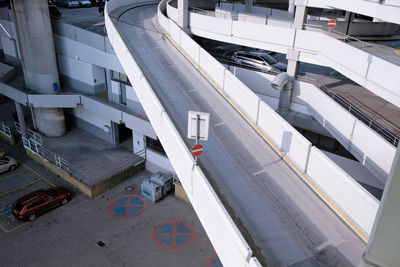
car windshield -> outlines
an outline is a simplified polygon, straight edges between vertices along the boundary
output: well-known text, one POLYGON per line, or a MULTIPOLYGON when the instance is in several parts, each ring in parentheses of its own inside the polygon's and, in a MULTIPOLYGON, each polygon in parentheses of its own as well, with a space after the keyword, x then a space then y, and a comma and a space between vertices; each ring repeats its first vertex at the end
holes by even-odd
POLYGON ((264 55, 260 55, 268 64, 272 65, 278 63, 278 61, 273 57, 267 54, 262 54, 264 55))
POLYGON ((47 192, 48 195, 52 197, 54 197, 58 195, 57 191, 53 189, 48 189, 47 192))

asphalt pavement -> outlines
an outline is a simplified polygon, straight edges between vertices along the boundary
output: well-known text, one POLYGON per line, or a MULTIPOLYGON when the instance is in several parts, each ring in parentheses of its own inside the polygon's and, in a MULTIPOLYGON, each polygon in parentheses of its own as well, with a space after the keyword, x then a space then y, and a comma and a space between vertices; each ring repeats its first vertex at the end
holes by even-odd
POLYGON ((229 203, 246 228, 264 257, 269 266, 352 266, 357 265, 365 247, 364 243, 315 195, 274 151, 218 93, 198 71, 161 34, 154 25, 156 17, 156 5, 130 9, 121 16, 118 23, 119 30, 132 50, 157 93, 163 105, 173 119, 181 132, 187 132, 187 110, 196 110, 211 113, 209 140, 205 144, 205 151, 201 159, 212 179, 214 179, 224 197, 229 203))

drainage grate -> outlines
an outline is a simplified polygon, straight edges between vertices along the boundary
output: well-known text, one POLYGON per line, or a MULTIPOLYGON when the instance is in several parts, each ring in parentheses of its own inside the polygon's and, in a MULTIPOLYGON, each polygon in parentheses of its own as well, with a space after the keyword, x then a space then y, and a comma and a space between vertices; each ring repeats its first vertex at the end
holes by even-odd
POLYGON ((104 247, 106 244, 104 242, 100 241, 99 240, 96 244, 101 247, 104 247))

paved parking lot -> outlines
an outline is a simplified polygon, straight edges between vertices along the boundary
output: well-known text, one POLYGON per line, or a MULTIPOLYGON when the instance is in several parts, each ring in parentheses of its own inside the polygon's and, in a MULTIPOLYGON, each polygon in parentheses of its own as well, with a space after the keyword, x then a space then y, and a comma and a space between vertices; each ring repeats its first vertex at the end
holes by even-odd
POLYGON ((13 148, 0 141, 0 145, 11 155, 23 163, 16 171, 0 174, 0 252, 1 266, 217 266, 213 248, 190 204, 170 195, 156 204, 144 199, 140 196, 140 184, 143 179, 148 178, 151 174, 145 170, 121 184, 94 198, 89 198, 63 180, 28 158, 21 148, 13 148), (61 185, 71 190, 74 199, 69 203, 37 218, 34 222, 21 222, 12 217, 9 206, 14 200, 23 195, 39 188, 47 188, 53 185, 61 185))

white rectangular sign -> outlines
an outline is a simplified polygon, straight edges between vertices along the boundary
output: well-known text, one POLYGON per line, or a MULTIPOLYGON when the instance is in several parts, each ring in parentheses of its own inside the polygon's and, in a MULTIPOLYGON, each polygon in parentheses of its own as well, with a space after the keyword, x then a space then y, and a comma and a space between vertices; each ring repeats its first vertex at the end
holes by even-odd
POLYGON ((188 138, 192 139, 203 140, 207 140, 208 138, 209 126, 210 114, 208 113, 193 111, 189 111, 188 114, 188 138))

